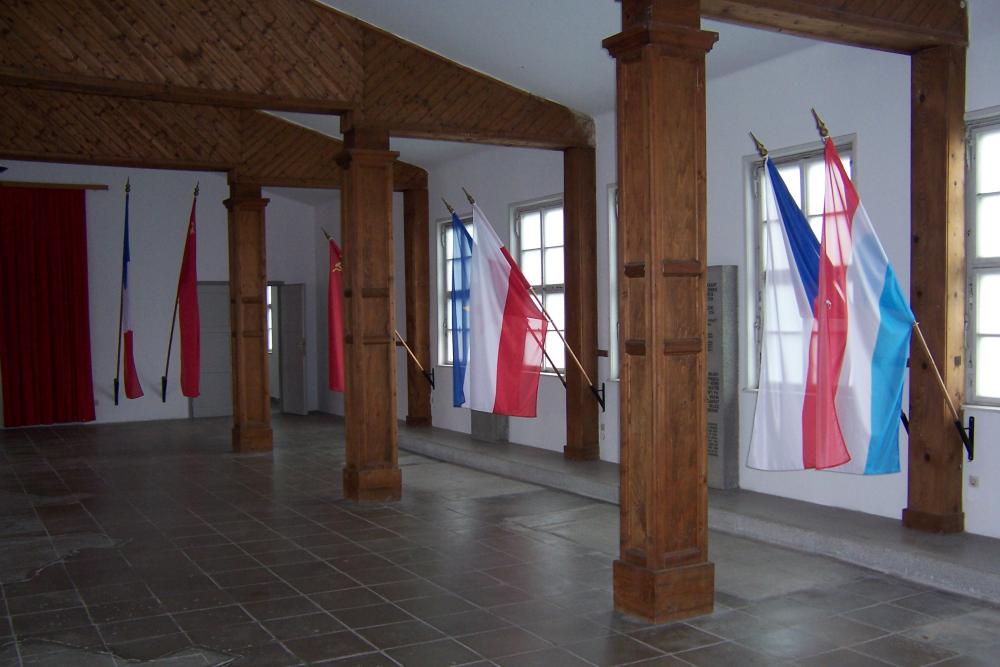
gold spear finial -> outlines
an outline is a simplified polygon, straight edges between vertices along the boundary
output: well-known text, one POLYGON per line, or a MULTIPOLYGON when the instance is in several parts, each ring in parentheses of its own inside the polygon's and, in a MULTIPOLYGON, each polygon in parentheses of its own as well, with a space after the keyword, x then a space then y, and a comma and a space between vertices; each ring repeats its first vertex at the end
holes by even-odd
POLYGON ((331 235, 325 230, 326 229, 321 227, 321 230, 328 241, 332 240, 332 239, 331 235))
POLYGON ((766 158, 768 154, 768 151, 764 144, 758 139, 752 131, 750 131, 749 135, 753 141, 759 154, 761 158, 766 158))
POLYGON ((200 190, 200 182, 196 182, 196 186, 194 190, 193 197, 198 197, 200 190))
POLYGON ((126 194, 127 193, 130 193, 130 178, 127 178, 125 189, 126 194))
POLYGON ((464 187, 463 185, 462 189, 466 196, 470 205, 474 205, 476 202, 474 198, 472 196, 464 187))
POLYGON ((829 133, 827 127, 823 121, 814 108, 812 108, 811 111, 816 123, 816 126, 822 139, 826 140, 829 136, 829 133))
POLYGON ((442 196, 442 201, 446 207, 450 214, 455 214, 455 210, 442 196))

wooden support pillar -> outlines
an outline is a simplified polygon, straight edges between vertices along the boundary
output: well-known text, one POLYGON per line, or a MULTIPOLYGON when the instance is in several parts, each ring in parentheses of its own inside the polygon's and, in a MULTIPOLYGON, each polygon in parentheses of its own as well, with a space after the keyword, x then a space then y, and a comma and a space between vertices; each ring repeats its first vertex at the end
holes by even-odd
POLYGON ((230 308, 232 369, 233 428, 232 433, 233 450, 238 452, 267 451, 272 449, 272 439, 266 325, 266 275, 265 210, 268 200, 262 198, 260 184, 238 182, 230 173, 230 198, 225 201, 228 212, 230 308))
MULTIPOLYGON (((911 304, 955 404, 962 404, 964 383, 965 255, 965 139, 964 118, 966 49, 942 46, 917 52, 911 58, 911 304)), ((963 447, 954 427, 954 421, 925 353, 914 335, 911 347, 908 503, 902 514, 904 526, 924 531, 953 533, 965 530, 962 503, 963 447)))
MULTIPOLYGON (((564 150, 565 294, 566 339, 576 353, 593 381, 598 382, 597 351, 597 318, 596 183, 596 161, 594 148, 570 148, 564 150)), ((566 414, 567 440, 564 450, 565 458, 577 460, 595 460, 599 458, 599 406, 585 378, 575 364, 566 364, 566 414)))
MULTIPOLYGON (((429 280, 430 266, 428 236, 429 231, 428 192, 426 188, 404 190, 404 237, 406 316, 406 336, 408 345, 425 369, 430 370, 430 289, 429 280)), ((406 422, 409 426, 429 426, 431 422, 431 388, 427 379, 411 360, 407 359, 408 408, 406 422)))
POLYGON ((620 558, 614 562, 614 599, 616 609, 658 622, 711 613, 714 595, 714 567, 707 554, 706 307, 706 127, 705 57, 718 35, 700 30, 699 0, 623 0, 621 33, 605 40, 604 45, 617 60, 617 117, 619 193, 619 262, 621 349, 620 558))
POLYGON ((396 366, 394 311, 393 231, 392 218, 393 162, 397 154, 388 151, 388 134, 349 128, 345 133, 345 150, 339 162, 343 170, 342 203, 342 228, 344 260, 346 464, 343 473, 344 496, 354 501, 379 501, 399 499, 401 494, 401 474, 397 462, 396 366))

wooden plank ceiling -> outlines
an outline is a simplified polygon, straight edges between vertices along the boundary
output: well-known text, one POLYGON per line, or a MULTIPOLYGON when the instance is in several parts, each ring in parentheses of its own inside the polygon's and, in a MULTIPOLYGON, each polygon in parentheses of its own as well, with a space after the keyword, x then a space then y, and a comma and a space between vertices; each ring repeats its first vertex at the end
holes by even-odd
MULTIPOLYGON (((334 161, 344 148, 340 141, 267 114, 246 109, 153 101, 0 85, 0 156, 7 158, 140 167, 235 172, 237 179, 269 186, 340 188, 342 173, 334 161)), ((394 167, 394 189, 426 187, 426 171, 397 160, 394 167)))
POLYGON ((312 0, 157 0, 118 0, 112 4, 99 0, 6 0, 0 8, 0 84, 26 86, 206 105, 332 113, 352 112, 353 123, 389 131, 391 135, 464 140, 498 144, 556 148, 593 145, 592 119, 457 64, 312 0))
POLYGON ((966 46, 968 42, 966 3, 959 0, 701 0, 701 13, 705 17, 834 42, 903 53, 912 53, 927 48, 944 45, 966 46))

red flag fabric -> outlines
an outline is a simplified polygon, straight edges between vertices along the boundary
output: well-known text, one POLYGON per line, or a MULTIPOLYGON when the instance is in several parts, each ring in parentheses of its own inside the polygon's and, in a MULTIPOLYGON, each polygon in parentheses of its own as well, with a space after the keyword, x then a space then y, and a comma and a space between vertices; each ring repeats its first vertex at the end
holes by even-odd
POLYGON ((189 397, 196 397, 200 395, 200 321, 197 290, 196 249, 196 208, 197 198, 192 203, 188 229, 177 290, 180 331, 181 357, 181 387, 183 395, 189 397))
POLYGON ((332 237, 329 241, 328 319, 329 381, 329 388, 333 391, 344 392, 344 350, 342 288, 342 257, 341 250, 332 237))
MULTIPOLYGON (((124 347, 124 387, 126 398, 135 399, 143 396, 144 394, 139 381, 134 358, 134 332, 131 326, 130 311, 130 299, 128 273, 130 261, 129 218, 129 191, 127 185, 126 192, 122 272, 120 333, 123 337, 124 347)), ((116 392, 115 400, 117 404, 118 397, 116 392)))

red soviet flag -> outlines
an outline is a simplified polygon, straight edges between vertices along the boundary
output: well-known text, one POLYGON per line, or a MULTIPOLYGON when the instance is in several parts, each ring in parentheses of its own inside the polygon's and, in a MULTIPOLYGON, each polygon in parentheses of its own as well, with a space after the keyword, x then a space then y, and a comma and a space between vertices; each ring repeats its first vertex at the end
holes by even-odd
POLYGON ((333 391, 344 392, 344 348, 342 288, 342 257, 340 248, 331 237, 329 243, 328 321, 329 377, 329 388, 333 391))
POLYGON ((196 398, 200 393, 200 321, 197 290, 196 247, 196 209, 197 197, 192 203, 188 229, 177 290, 180 330, 181 356, 181 387, 183 395, 196 398))

